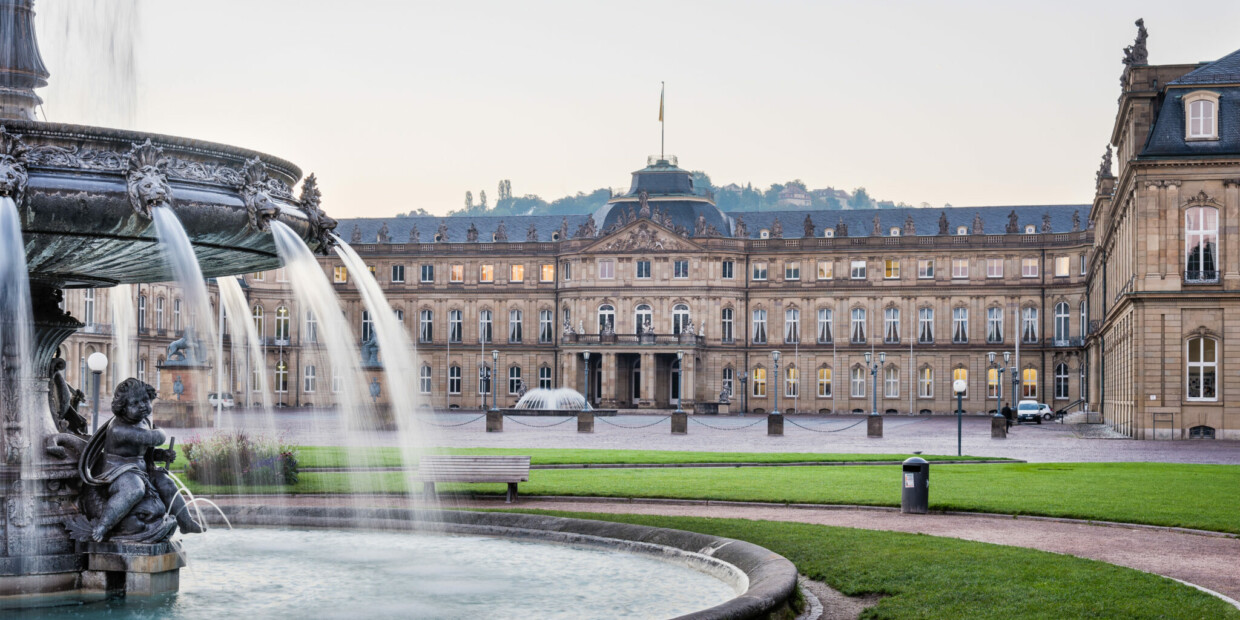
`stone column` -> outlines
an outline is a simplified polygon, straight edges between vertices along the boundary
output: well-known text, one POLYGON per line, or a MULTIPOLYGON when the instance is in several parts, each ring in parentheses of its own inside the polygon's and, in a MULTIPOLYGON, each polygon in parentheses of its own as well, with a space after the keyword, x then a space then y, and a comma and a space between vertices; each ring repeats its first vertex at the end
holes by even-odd
POLYGON ((641 353, 640 372, 641 372, 640 383, 640 393, 641 401, 640 405, 647 407, 653 407, 655 402, 656 368, 655 356, 651 353, 641 353))
POLYGON ((613 409, 618 407, 617 394, 618 379, 617 374, 617 354, 610 352, 599 353, 601 357, 600 364, 601 379, 600 383, 601 393, 600 407, 613 409))
POLYGON ((692 411, 696 401, 695 386, 695 371, 696 367, 695 360, 695 352, 691 350, 687 351, 681 365, 681 393, 682 407, 687 411, 692 411))

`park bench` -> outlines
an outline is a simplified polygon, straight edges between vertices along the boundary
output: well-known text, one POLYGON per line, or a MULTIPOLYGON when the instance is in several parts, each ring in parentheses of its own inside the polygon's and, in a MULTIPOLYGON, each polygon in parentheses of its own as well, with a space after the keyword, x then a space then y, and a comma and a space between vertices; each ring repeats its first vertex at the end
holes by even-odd
POLYGON ((465 482, 472 483, 495 482, 507 483, 506 503, 512 503, 516 500, 518 483, 529 480, 530 456, 477 456, 455 455, 430 455, 421 458, 415 479, 423 482, 425 495, 432 496, 435 492, 435 482, 465 482))

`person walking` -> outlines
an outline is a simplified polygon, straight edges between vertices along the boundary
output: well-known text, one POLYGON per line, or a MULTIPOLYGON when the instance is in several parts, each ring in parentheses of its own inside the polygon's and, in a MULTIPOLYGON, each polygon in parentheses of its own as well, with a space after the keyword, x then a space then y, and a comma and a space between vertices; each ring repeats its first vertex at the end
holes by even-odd
POLYGON ((1004 416, 1006 424, 1006 430, 1009 430, 1012 425, 1014 412, 1009 405, 1005 404, 1002 410, 1002 415, 1004 416))

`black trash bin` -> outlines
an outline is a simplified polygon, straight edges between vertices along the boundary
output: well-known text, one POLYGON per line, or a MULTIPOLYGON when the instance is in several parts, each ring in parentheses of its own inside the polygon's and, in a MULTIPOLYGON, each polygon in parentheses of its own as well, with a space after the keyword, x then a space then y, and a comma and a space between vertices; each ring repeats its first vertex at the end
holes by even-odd
POLYGON ((901 512, 912 514, 926 514, 928 509, 928 492, 929 462, 919 457, 913 457, 904 461, 902 465, 902 485, 901 512))

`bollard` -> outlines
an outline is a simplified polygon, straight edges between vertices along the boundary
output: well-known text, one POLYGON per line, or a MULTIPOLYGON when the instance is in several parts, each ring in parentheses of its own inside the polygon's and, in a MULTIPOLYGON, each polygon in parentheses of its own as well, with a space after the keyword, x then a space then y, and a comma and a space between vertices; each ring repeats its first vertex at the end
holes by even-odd
POLYGON ((991 435, 992 439, 1006 439, 1007 435, 1007 419, 1001 414, 996 414, 991 417, 991 435))
POLYGON ((671 433, 681 435, 687 434, 687 412, 673 412, 671 415, 671 433))
POLYGON ((876 415, 872 415, 868 417, 867 426, 867 437, 872 438, 883 438, 883 420, 882 416, 876 415))
POLYGON ((503 414, 499 411, 486 411, 486 432, 503 432, 503 414))
POLYGON ((768 415, 767 426, 768 436, 782 436, 784 428, 784 418, 782 414, 778 413, 773 413, 768 415))
POLYGON ((902 485, 901 512, 909 514, 926 514, 928 509, 928 490, 929 462, 919 457, 913 457, 904 461, 902 465, 902 485))
POLYGON ((593 411, 580 411, 577 415, 577 431, 580 433, 593 433, 595 423, 593 411))

